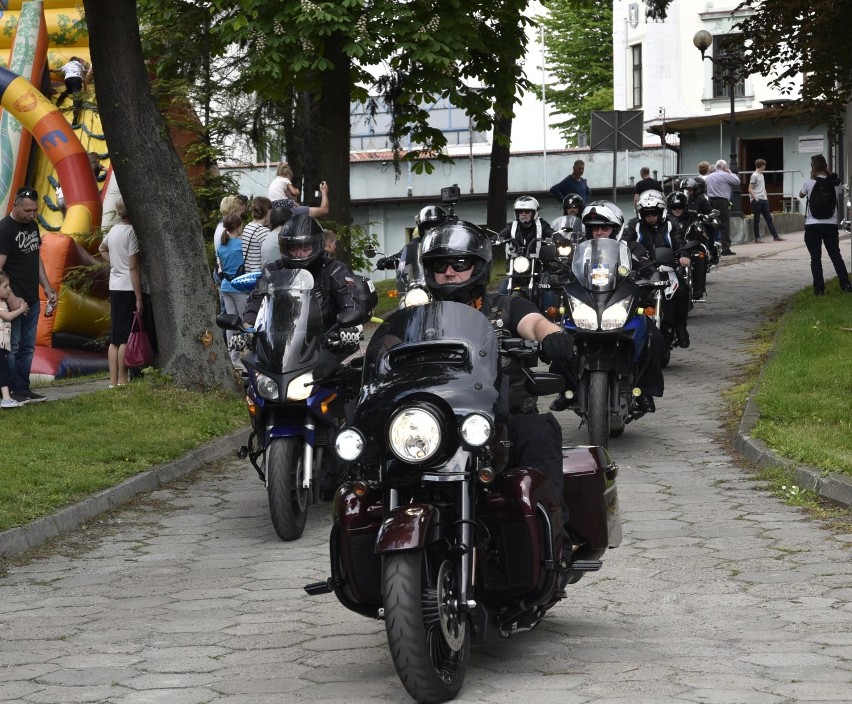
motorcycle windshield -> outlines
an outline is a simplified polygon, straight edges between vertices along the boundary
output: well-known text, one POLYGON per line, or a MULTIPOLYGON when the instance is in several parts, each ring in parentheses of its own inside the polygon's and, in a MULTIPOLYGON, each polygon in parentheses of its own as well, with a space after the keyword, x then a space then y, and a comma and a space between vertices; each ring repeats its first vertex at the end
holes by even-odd
POLYGON ((400 254, 400 258, 396 274, 397 278, 398 290, 406 291, 411 285, 419 285, 425 287, 425 275, 420 258, 420 241, 410 242, 404 246, 400 254))
POLYGON ((415 393, 420 397, 427 394, 446 403, 456 416, 463 416, 473 412, 483 413, 493 419, 497 410, 500 385, 500 360, 497 334, 486 316, 474 308, 460 303, 435 301, 429 304, 402 309, 394 313, 375 331, 365 354, 362 392, 357 414, 369 424, 382 424, 401 398, 415 393))
POLYGON ((623 278, 631 269, 631 256, 627 244, 617 240, 601 238, 597 239, 587 240, 579 244, 575 252, 572 265, 572 272, 577 280, 586 290, 596 292, 610 291, 614 290, 619 280, 623 278))
POLYGON ((282 372, 306 366, 314 362, 319 354, 322 335, 322 316, 319 303, 312 294, 314 279, 308 271, 299 269, 270 271, 266 283, 266 293, 256 320, 256 351, 258 364, 273 372, 282 372))

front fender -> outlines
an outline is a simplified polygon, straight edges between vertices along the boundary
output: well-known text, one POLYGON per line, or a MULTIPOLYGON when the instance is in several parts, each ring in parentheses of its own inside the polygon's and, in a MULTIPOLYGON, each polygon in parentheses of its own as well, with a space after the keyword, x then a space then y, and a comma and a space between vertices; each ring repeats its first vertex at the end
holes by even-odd
POLYGON ((379 554, 424 547, 429 529, 433 522, 439 516, 439 512, 433 505, 418 503, 410 503, 393 509, 385 518, 381 524, 376 542, 375 552, 379 554))

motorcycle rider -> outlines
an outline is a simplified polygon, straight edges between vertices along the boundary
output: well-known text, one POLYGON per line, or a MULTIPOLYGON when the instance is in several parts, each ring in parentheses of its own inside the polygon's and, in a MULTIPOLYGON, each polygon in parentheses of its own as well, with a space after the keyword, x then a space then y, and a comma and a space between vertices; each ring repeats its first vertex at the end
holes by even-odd
POLYGON ((417 234, 396 254, 379 258, 376 263, 376 270, 391 270, 396 269, 404 251, 406 254, 406 260, 417 255, 417 249, 423 237, 429 230, 445 221, 448 213, 440 206, 434 205, 429 205, 422 208, 415 218, 417 234))
POLYGON ((580 216, 584 208, 585 204, 581 196, 571 193, 564 198, 562 203, 563 211, 563 215, 553 220, 550 224, 552 230, 557 233, 561 230, 583 234, 583 228, 580 216))
MULTIPOLYGON (((435 299, 462 303, 472 306, 487 316, 497 330, 506 330, 510 336, 540 341, 542 355, 553 361, 570 359, 573 353, 573 338, 559 326, 546 319, 531 301, 521 297, 486 292, 492 261, 492 244, 486 233, 475 224, 453 218, 428 232, 423 242, 421 255, 427 286, 435 299)), ((513 465, 537 467, 548 479, 561 502, 563 522, 566 527, 563 558, 570 557, 572 541, 567 529, 568 510, 564 499, 562 465, 562 436, 559 424, 550 412, 539 415, 535 398, 526 391, 523 374, 517 362, 513 361, 503 368, 509 379, 509 403, 510 417, 507 425, 513 465)))
MULTIPOLYGON (((654 397, 662 397, 664 390, 664 381, 662 369, 662 360, 665 350, 665 339, 655 324, 648 320, 649 341, 647 348, 643 351, 639 366, 641 370, 636 381, 638 387, 642 389, 642 394, 636 399, 639 410, 645 413, 656 412, 654 397)), ((623 212, 614 203, 607 201, 594 201, 583 210, 582 219, 587 239, 609 238, 618 240, 624 224, 623 212)), ((549 371, 563 375, 569 389, 576 390, 576 379, 570 365, 560 362, 554 362, 549 371)), ((651 259, 644 247, 638 241, 625 241, 633 257, 639 266, 649 263, 651 259)), ((563 393, 551 403, 550 410, 561 411, 569 407, 576 397, 570 401, 563 393)))
MULTIPOLYGON (((509 239, 506 245, 506 256, 507 260, 526 249, 530 242, 537 240, 551 240, 554 234, 551 226, 540 218, 540 206, 538 200, 530 196, 521 196, 514 203, 515 220, 503 228, 498 235, 499 240, 509 239)), ((547 291, 542 300, 543 309, 556 304, 559 296, 553 291, 547 291)), ((507 276, 500 284, 498 289, 500 294, 507 294, 509 290, 509 280, 507 276)))
MULTIPOLYGON (((620 238, 628 242, 634 241, 642 245, 652 260, 657 247, 671 248, 675 254, 683 248, 684 243, 672 229, 671 223, 666 219, 666 201, 662 193, 652 189, 641 194, 637 206, 638 216, 630 220, 620 238)), ((671 301, 667 301, 666 306, 667 310, 666 314, 672 322, 677 342, 680 347, 687 348, 690 344, 687 322, 691 294, 682 275, 678 273, 679 285, 671 301)), ((677 261, 683 268, 691 265, 689 257, 681 255, 677 261)))
MULTIPOLYGON (((706 185, 704 179, 700 176, 687 179, 682 183, 682 190, 686 193, 688 200, 687 207, 700 215, 709 215, 713 209, 706 194, 706 185)), ((716 228, 709 224, 705 224, 705 231, 708 242, 708 247, 710 251, 711 263, 715 265, 719 264, 719 242, 717 242, 717 237, 716 228)))
MULTIPOLYGON (((685 242, 687 238, 687 231, 691 225, 699 220, 699 214, 695 211, 688 209, 688 198, 685 192, 675 191, 667 196, 668 219, 671 224, 673 235, 685 242)), ((707 259, 702 256, 693 259, 693 288, 692 295, 694 300, 704 299, 706 287, 707 265, 707 259)), ((697 239, 709 247, 704 228, 698 228, 697 234, 693 229, 693 239, 697 239)))
MULTIPOLYGON (((319 223, 307 214, 297 214, 287 221, 278 234, 281 258, 267 265, 248 298, 242 317, 243 327, 253 327, 262 302, 267 292, 267 280, 271 272, 289 269, 306 269, 314 278, 313 296, 318 299, 322 313, 323 326, 326 331, 335 324, 338 313, 351 307, 365 315, 365 306, 355 293, 355 279, 347 266, 338 260, 331 258, 324 248, 324 233, 319 223)), ((341 331, 340 340, 333 342, 334 350, 342 353, 357 347, 358 336, 354 332, 356 328, 348 331, 341 331)))

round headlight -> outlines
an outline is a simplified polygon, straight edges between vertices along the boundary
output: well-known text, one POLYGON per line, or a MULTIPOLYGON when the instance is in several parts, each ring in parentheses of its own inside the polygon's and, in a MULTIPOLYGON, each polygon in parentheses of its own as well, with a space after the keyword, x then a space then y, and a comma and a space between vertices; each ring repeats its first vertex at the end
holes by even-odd
POLYGON ((527 257, 521 256, 517 256, 513 261, 513 273, 523 274, 528 272, 530 268, 530 261, 527 257))
POLYGON ((557 251, 559 256, 566 257, 570 255, 572 248, 569 244, 564 246, 557 247, 557 251))
POLYGON ((276 401, 279 397, 279 390, 277 382, 268 376, 262 374, 258 374, 255 382, 257 390, 260 396, 271 401, 276 401))
POLYGON ((299 401, 307 399, 311 393, 313 385, 313 377, 311 372, 309 372, 298 376, 290 381, 287 388, 287 401, 299 401))
POLYGON ((363 436, 357 430, 350 428, 343 428, 337 435, 335 441, 335 450, 338 457, 345 461, 352 461, 358 459, 363 452, 365 444, 363 436))
POLYGON ((483 415, 473 414, 464 419, 461 425, 461 433, 462 437, 467 444, 475 447, 479 447, 487 443, 491 436, 492 430, 492 425, 489 419, 483 415))
POLYGON ((431 300, 431 296, 427 290, 416 286, 405 293, 400 306, 404 308, 428 304, 431 300))
POLYGON ((391 449, 398 458, 405 462, 421 463, 427 461, 437 453, 441 439, 439 420, 430 412, 421 408, 409 408, 397 413, 390 422, 389 433, 389 440, 391 449))

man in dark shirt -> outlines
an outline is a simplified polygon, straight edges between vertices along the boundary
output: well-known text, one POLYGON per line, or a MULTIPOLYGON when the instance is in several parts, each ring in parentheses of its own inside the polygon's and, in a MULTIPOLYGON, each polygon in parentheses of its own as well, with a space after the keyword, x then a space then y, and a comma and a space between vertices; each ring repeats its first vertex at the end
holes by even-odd
POLYGON ((635 208, 642 193, 649 190, 653 190, 661 192, 663 191, 663 187, 660 181, 652 178, 651 179, 649 166, 642 166, 640 172, 641 180, 635 185, 634 208, 635 208))
POLYGON ((16 192, 13 208, 10 214, 0 221, 0 268, 10 276, 13 295, 27 303, 29 313, 17 317, 11 324, 11 350, 8 356, 10 371, 14 384, 10 389, 11 397, 19 403, 27 403, 46 400, 44 396, 30 390, 30 371, 35 348, 36 333, 40 310, 38 288, 40 283, 50 304, 55 305, 58 297, 48 280, 39 252, 41 240, 35 219, 38 209, 38 194, 34 189, 25 187, 16 192))
POLYGON ((557 184, 550 188, 550 192, 561 204, 566 196, 572 193, 579 195, 585 203, 589 203, 591 199, 591 191, 586 180, 583 176, 585 166, 583 160, 577 159, 574 163, 572 173, 557 184))

